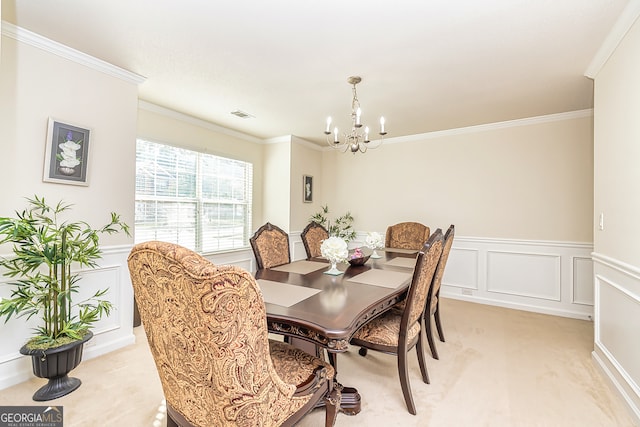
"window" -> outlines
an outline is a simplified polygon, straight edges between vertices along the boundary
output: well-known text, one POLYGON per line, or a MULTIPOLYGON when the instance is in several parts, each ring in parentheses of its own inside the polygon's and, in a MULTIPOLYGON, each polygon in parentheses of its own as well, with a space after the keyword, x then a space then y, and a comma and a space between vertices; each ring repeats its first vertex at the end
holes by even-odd
POLYGON ((136 150, 135 242, 159 240, 178 244, 202 253, 248 247, 252 221, 252 164, 245 162, 183 149, 138 139, 136 150))

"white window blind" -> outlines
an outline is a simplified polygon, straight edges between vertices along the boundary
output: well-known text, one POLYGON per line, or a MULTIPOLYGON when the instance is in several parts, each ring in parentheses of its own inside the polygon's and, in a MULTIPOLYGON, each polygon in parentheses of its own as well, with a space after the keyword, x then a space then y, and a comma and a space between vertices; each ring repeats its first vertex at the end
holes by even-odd
POLYGON ((136 146, 136 197, 135 220, 135 242, 158 240, 179 244, 201 253, 247 248, 251 230, 252 210, 252 163, 211 155, 139 139, 136 146))

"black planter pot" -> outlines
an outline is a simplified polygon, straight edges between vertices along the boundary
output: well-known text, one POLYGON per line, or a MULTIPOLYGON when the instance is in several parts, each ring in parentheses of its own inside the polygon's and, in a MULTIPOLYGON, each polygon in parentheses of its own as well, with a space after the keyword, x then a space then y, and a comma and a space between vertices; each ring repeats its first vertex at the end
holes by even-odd
POLYGON ((67 374, 81 363, 84 343, 93 337, 93 332, 88 332, 82 339, 59 347, 43 350, 32 350, 28 349, 24 345, 20 350, 20 354, 32 356, 33 374, 40 378, 46 378, 50 381, 33 395, 33 401, 45 401, 55 399, 68 394, 75 390, 81 385, 81 381, 76 378, 69 377, 67 374))

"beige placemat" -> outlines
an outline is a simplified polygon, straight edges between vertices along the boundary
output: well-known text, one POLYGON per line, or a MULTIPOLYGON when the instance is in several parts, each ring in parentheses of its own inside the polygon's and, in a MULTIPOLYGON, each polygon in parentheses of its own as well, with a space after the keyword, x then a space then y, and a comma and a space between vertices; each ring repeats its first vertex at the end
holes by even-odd
POLYGON ((393 248, 384 248, 383 251, 388 252, 394 252, 398 253, 411 254, 416 253, 416 255, 418 251, 416 250, 407 249, 393 248))
POLYGON ((373 269, 357 275, 347 280, 350 281, 370 285, 391 288, 395 289, 408 279, 411 278, 411 274, 402 272, 377 269, 373 269))
POLYGON ((263 295, 264 302, 282 306, 289 307, 296 304, 301 301, 314 295, 321 291, 318 289, 310 288, 261 279, 257 280, 263 295))
POLYGON ((416 262, 416 258, 398 257, 396 257, 385 263, 386 265, 391 266, 402 267, 407 268, 411 268, 411 269, 415 268, 416 262))
POLYGON ((317 262, 304 260, 294 261, 294 262, 276 267, 271 268, 271 270, 286 272, 290 272, 300 274, 307 274, 311 272, 316 271, 323 268, 329 268, 330 264, 321 262, 317 262))

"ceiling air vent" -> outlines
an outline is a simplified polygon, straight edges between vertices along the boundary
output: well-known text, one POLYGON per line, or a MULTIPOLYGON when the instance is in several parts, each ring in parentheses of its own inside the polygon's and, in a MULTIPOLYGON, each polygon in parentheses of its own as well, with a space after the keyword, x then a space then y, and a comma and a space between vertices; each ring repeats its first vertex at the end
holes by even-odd
POLYGON ((235 110, 231 112, 231 114, 244 119, 252 118, 255 116, 250 115, 250 114, 240 110, 235 110))

